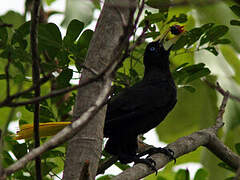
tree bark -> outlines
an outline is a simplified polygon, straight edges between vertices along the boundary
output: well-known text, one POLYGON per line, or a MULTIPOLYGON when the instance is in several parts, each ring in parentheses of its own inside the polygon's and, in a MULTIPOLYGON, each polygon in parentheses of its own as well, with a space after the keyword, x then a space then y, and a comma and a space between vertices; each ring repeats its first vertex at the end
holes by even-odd
MULTIPOLYGON (((136 0, 125 0, 123 7, 118 0, 105 0, 104 7, 98 20, 95 32, 91 41, 85 63, 86 67, 90 68, 96 72, 101 73, 112 61, 116 61, 120 59, 123 50, 127 45, 133 26, 133 16, 136 5, 136 0)), ((106 107, 103 107, 96 115, 86 126, 86 127, 70 140, 68 145, 64 170, 64 180, 95 179, 97 169, 102 150, 103 130, 106 107)), ((73 114, 73 120, 76 120, 87 108, 93 104, 98 96, 103 84, 101 80, 84 87, 86 88, 79 89, 73 114)), ((86 69, 82 73, 80 84, 82 80, 86 80, 96 75, 86 69)), ((108 86, 112 86, 110 82, 108 86)))

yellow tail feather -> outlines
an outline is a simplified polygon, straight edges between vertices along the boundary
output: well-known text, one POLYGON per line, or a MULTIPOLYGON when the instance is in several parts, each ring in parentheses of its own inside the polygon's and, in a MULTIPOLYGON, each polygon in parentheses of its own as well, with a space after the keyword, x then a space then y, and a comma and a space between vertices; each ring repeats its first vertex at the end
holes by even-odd
MULTIPOLYGON (((59 132, 61 130, 68 125, 72 123, 70 122, 49 122, 47 123, 40 123, 39 126, 39 131, 40 137, 52 136, 59 132)), ((15 137, 14 138, 15 140, 26 139, 32 139, 34 135, 33 126, 33 124, 25 124, 21 126, 20 127, 20 131, 17 131, 17 133, 15 137)))

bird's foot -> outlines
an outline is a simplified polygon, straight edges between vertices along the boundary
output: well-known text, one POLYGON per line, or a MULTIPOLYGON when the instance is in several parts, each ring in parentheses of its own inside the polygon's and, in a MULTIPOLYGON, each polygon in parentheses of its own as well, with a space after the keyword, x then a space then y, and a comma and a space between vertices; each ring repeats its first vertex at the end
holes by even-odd
POLYGON ((155 148, 151 148, 144 152, 138 155, 140 157, 147 154, 148 155, 147 158, 148 158, 152 155, 157 153, 161 153, 166 155, 167 156, 172 160, 174 160, 174 163, 176 163, 176 158, 174 156, 174 151, 169 148, 166 147, 162 148, 161 147, 157 148, 153 147, 155 148))
POLYGON ((150 157, 142 159, 138 156, 134 155, 135 156, 131 155, 122 154, 117 158, 121 161, 119 162, 125 164, 132 162, 136 163, 134 164, 142 163, 146 165, 154 171, 155 171, 155 172, 157 176, 157 173, 156 162, 151 158, 150 157))
POLYGON ((158 172, 156 166, 156 162, 152 159, 148 157, 148 158, 143 159, 137 158, 134 159, 134 163, 137 164, 138 163, 142 163, 146 165, 154 171, 155 171, 156 175, 157 175, 158 172))

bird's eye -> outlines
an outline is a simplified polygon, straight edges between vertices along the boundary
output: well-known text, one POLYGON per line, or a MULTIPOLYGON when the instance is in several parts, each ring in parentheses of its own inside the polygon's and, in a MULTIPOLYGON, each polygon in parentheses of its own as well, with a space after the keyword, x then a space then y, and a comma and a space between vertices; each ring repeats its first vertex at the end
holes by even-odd
POLYGON ((155 47, 150 47, 150 51, 155 51, 155 47))

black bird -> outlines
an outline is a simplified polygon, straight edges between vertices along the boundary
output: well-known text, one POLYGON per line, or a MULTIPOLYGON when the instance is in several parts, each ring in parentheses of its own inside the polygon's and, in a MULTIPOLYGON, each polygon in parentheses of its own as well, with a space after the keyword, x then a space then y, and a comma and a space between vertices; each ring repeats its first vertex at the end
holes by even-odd
MULTIPOLYGON (((147 132, 162 122, 167 115, 174 107, 177 101, 177 90, 169 68, 169 58, 170 50, 165 50, 163 46, 164 38, 162 39, 148 44, 145 50, 144 57, 144 61, 145 70, 143 79, 138 83, 114 97, 110 101, 107 108, 104 131, 104 136, 109 138, 105 147, 105 151, 113 155, 116 155, 121 163, 128 163, 133 162, 137 163, 141 162, 147 164, 153 168, 154 170, 155 164, 152 159, 141 159, 137 154, 137 136, 147 132)), ((169 150, 170 149, 158 148, 159 152, 166 152, 167 155, 173 156, 169 150)))

